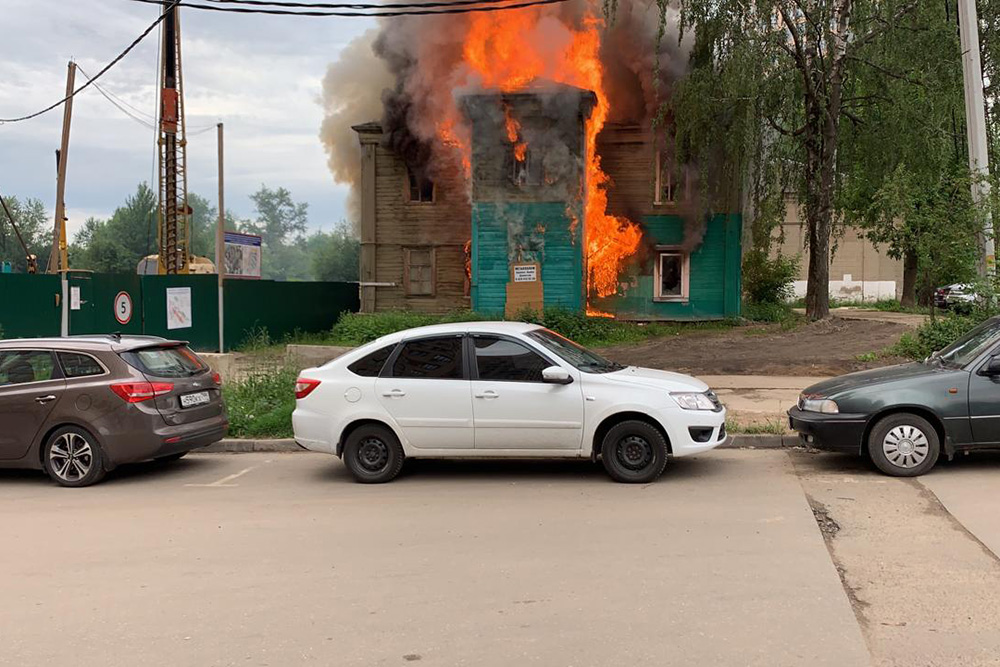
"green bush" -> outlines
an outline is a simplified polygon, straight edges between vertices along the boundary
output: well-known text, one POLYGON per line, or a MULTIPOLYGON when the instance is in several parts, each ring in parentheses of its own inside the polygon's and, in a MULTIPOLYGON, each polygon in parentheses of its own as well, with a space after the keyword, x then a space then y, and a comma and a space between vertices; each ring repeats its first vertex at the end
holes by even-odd
POLYGON ((744 291, 747 302, 751 304, 765 304, 784 303, 792 297, 792 283, 798 273, 799 263, 797 258, 780 255, 772 257, 762 250, 751 250, 744 256, 742 272, 744 291))
POLYGON ((944 317, 939 317, 920 326, 914 332, 904 334, 896 345, 891 348, 891 353, 896 355, 913 359, 923 359, 933 352, 946 347, 989 317, 989 313, 982 311, 976 311, 967 315, 952 314, 944 317))
POLYGON ((274 368, 255 371, 240 380, 228 382, 223 386, 223 392, 227 405, 230 422, 230 435, 234 437, 292 437, 291 415, 295 407, 294 387, 298 373, 292 368, 278 366, 274 368))
POLYGON ((743 316, 750 321, 770 323, 783 322, 794 316, 791 308, 788 304, 782 303, 766 302, 760 303, 748 301, 743 305, 743 316))

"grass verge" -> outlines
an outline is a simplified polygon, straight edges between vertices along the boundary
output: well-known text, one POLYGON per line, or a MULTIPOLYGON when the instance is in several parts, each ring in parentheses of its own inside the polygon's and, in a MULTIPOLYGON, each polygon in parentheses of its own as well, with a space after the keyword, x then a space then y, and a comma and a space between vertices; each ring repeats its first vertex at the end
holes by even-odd
POLYGON ((256 369, 239 380, 228 382, 223 386, 223 392, 227 405, 230 422, 230 436, 238 438, 281 438, 292 437, 291 415, 295 407, 294 387, 297 376, 296 369, 284 366, 277 366, 270 369, 256 369))

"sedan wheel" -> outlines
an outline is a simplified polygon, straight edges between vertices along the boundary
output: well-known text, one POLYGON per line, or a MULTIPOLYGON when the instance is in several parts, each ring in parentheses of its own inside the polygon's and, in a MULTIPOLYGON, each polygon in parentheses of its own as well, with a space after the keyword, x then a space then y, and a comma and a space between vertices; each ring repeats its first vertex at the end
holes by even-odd
POLYGON ((894 476, 918 476, 930 470, 936 463, 940 450, 940 442, 937 432, 927 420, 917 415, 908 413, 897 413, 886 417, 877 422, 869 435, 868 450, 872 460, 883 473, 894 476))
POLYGON ((667 463, 668 453, 667 443, 662 433, 652 425, 646 422, 637 420, 628 420, 615 425, 606 434, 601 444, 601 455, 604 466, 610 476, 617 481, 628 483, 646 483, 654 481, 663 471, 667 463))
POLYGON ((398 475, 402 467, 404 455, 401 445, 393 432, 386 427, 373 424, 360 426, 351 433, 346 440, 343 452, 344 463, 356 481, 363 483, 381 483, 390 481, 398 475))
POLYGON ((79 487, 91 485, 100 480, 105 475, 103 456, 99 444, 87 431, 76 427, 63 427, 52 434, 46 444, 44 454, 44 467, 49 476, 58 484, 69 487, 79 487))

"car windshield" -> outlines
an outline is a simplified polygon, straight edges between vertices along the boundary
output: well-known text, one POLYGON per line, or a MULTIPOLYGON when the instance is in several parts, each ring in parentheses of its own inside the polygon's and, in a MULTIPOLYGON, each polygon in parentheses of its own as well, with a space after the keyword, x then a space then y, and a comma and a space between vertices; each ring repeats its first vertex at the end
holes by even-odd
POLYGON ((623 369, 624 365, 611 361, 548 329, 537 329, 526 333, 528 337, 544 346, 548 350, 555 354, 581 371, 593 373, 605 373, 623 369))
POLYGON ((977 327, 949 346, 931 356, 928 360, 938 362, 944 365, 956 367, 963 367, 974 360, 989 348, 1000 340, 1000 319, 990 319, 977 327))

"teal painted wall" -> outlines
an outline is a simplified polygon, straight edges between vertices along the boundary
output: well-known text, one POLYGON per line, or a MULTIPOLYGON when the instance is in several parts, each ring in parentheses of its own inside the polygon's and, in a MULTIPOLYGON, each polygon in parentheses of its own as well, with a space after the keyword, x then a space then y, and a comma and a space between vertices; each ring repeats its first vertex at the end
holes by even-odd
POLYGON ((473 310, 487 313, 503 313, 506 301, 506 285, 509 280, 509 268, 512 261, 537 262, 541 264, 545 304, 574 309, 583 309, 583 263, 580 239, 570 230, 571 220, 564 202, 521 203, 475 202, 472 208, 472 278, 471 297, 473 310))
MULTIPOLYGON (((740 314, 741 230, 741 216, 735 215, 715 215, 708 220, 702 242, 690 257, 689 298, 687 302, 654 302, 653 267, 655 254, 640 266, 633 266, 622 275, 620 282, 623 286, 617 295, 597 300, 594 304, 598 309, 614 313, 620 318, 647 320, 703 320, 736 317, 740 314)), ((679 216, 650 216, 643 220, 647 236, 657 245, 681 245, 684 239, 684 222, 679 216)))

